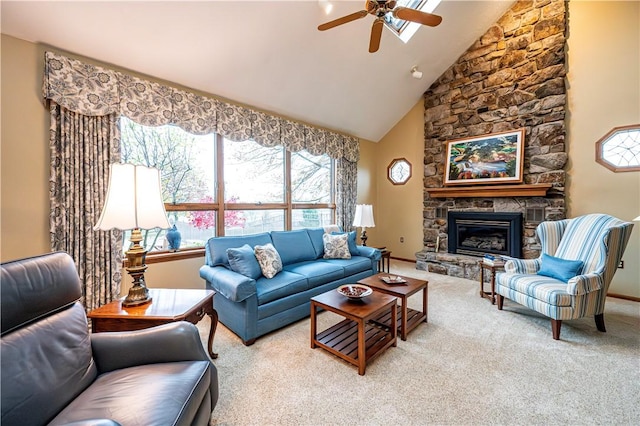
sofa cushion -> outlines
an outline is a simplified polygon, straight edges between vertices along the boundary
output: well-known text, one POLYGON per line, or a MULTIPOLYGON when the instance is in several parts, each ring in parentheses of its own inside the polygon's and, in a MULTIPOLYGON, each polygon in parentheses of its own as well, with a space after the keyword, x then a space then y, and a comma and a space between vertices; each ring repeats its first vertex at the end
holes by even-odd
POLYGON ((263 275, 268 279, 273 278, 276 274, 282 270, 283 265, 279 253, 271 243, 269 243, 263 246, 254 246, 254 252, 255 256, 260 266, 263 275))
MULTIPOLYGON (((346 233, 348 235, 348 239, 347 239, 349 251, 352 256, 356 256, 359 254, 357 246, 356 238, 356 234, 355 230, 350 232, 346 233)), ((342 234, 342 232, 332 232, 332 235, 337 235, 342 234)))
POLYGON ((254 249, 247 244, 246 244, 241 247, 227 249, 227 254, 230 266, 233 271, 241 274, 250 278, 257 279, 262 275, 261 267, 254 253, 254 249))
POLYGON ((271 231, 271 237, 274 245, 281 257, 283 265, 286 265, 303 261, 313 260, 317 257, 310 237, 305 229, 290 231, 271 231))
POLYGON ((584 262, 580 260, 571 260, 563 259, 542 253, 541 266, 537 274, 557 279, 566 283, 570 279, 579 274, 582 269, 584 262))
POLYGON ((206 361, 184 361, 181 362, 152 364, 121 369, 100 375, 93 384, 82 393, 54 418, 51 424, 56 425, 96 418, 107 418, 112 419, 123 425, 150 425, 154 424, 191 425, 210 385, 210 363, 206 361))
POLYGON ((287 271, 282 271, 272 278, 268 279, 264 277, 259 278, 256 282, 256 289, 258 305, 260 305, 297 293, 304 291, 308 288, 308 281, 306 277, 298 274, 287 271))
POLYGON ((351 259, 322 259, 323 262, 338 266, 343 268, 345 277, 359 273, 367 270, 371 271, 372 267, 372 260, 366 257, 360 256, 352 256, 351 259))
POLYGON ((328 259, 351 259, 351 254, 348 245, 348 234, 339 234, 335 235, 331 234, 323 234, 324 250, 324 254, 323 258, 328 259))
POLYGON ((306 228, 307 232, 310 238, 316 255, 316 259, 322 257, 324 253, 323 235, 325 232, 323 228, 306 228))
POLYGON ((206 247, 208 256, 206 260, 210 266, 216 266, 218 265, 229 266, 229 262, 227 254, 227 249, 240 247, 246 244, 252 247, 259 245, 263 245, 271 243, 271 238, 269 233, 262 233, 243 236, 230 236, 210 238, 207 243, 206 247))
POLYGON ((285 266, 284 269, 287 271, 302 275, 306 277, 309 284, 309 288, 324 284, 340 279, 344 277, 344 269, 338 265, 331 264, 324 261, 307 261, 285 266))

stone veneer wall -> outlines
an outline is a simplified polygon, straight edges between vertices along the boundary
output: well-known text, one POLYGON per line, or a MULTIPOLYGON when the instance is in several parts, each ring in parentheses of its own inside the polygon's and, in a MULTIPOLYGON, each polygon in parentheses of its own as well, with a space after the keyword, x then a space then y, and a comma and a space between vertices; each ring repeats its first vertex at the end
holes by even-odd
POLYGON ((564 77, 566 73, 565 58, 566 5, 564 0, 530 0, 517 2, 446 71, 433 84, 425 94, 424 209, 423 213, 424 249, 417 253, 417 269, 472 279, 479 279, 478 257, 447 254, 447 222, 445 209, 490 212, 522 212, 524 217, 523 256, 529 258, 538 257, 539 245, 535 237, 535 228, 539 222, 526 221, 525 211, 529 208, 544 209, 544 220, 564 219, 565 215, 565 166, 567 159, 565 148, 565 116, 566 94, 564 77), (475 198, 431 198, 425 188, 442 188, 446 158, 446 140, 526 128, 523 173, 525 183, 551 183, 552 187, 545 197, 475 198))

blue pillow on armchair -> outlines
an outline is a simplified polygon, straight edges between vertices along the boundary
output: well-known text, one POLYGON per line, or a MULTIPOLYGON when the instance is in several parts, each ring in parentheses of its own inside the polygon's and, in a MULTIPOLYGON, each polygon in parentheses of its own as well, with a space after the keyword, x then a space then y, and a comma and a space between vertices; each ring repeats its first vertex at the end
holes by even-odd
POLYGON ((538 275, 546 276, 557 279, 561 281, 566 282, 580 273, 583 267, 584 262, 579 260, 568 260, 548 255, 543 253, 541 265, 538 275))

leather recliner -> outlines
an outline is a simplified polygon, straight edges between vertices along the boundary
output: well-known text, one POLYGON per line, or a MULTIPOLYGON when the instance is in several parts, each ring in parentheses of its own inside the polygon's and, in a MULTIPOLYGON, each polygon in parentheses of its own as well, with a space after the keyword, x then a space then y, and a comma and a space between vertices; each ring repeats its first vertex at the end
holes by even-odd
POLYGON ((16 425, 70 424, 79 425, 207 425, 218 398, 218 383, 217 370, 204 350, 197 328, 188 322, 177 322, 139 331, 89 334, 84 307, 80 304, 81 286, 74 262, 67 253, 58 252, 1 264, 0 278, 1 328, 1 425, 16 425))

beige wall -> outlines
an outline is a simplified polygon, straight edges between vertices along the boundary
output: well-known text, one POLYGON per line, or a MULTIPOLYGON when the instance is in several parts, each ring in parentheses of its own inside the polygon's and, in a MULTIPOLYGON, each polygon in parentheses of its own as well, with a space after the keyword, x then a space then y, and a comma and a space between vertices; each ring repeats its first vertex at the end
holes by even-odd
POLYGON ((1 44, 1 102, 2 106, 1 125, 1 177, 0 197, 1 207, 0 258, 4 261, 43 253, 50 250, 48 226, 49 205, 48 198, 49 160, 48 137, 48 120, 45 108, 41 100, 42 77, 44 66, 44 51, 33 44, 2 35, 1 44))
MULTIPOLYGON (((374 220, 376 227, 367 229, 367 246, 380 246, 378 237, 380 216, 376 204, 376 199, 377 177, 375 173, 375 169, 378 144, 368 140, 360 139, 360 157, 358 162, 357 185, 357 204, 373 204, 374 220)), ((362 229, 357 227, 357 241, 360 245, 360 237, 362 229)))
POLYGON ((424 125, 424 102, 421 98, 414 106, 380 141, 376 150, 375 174, 377 183, 375 210, 376 214, 375 245, 385 246, 392 252, 391 257, 415 261, 415 253, 423 249, 423 230, 422 222, 423 200, 423 189, 424 125), (395 158, 405 158, 412 166, 412 176, 405 185, 394 185, 387 178, 387 167, 395 158), (402 237, 405 242, 399 242, 402 237))
MULTIPOLYGON (((640 214, 640 172, 615 173, 595 162, 595 143, 613 127, 640 123, 640 2, 594 2, 570 1, 569 7, 568 68, 568 150, 569 156, 567 194, 568 217, 597 212, 605 213, 630 221, 640 214)), ((640 222, 636 222, 630 241, 624 256, 624 269, 618 270, 610 288, 611 293, 640 297, 640 222)))

